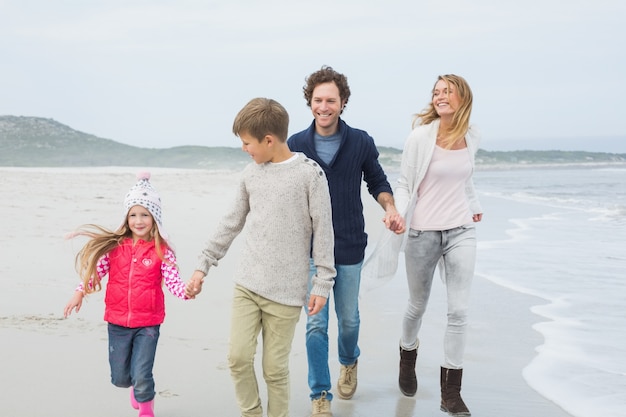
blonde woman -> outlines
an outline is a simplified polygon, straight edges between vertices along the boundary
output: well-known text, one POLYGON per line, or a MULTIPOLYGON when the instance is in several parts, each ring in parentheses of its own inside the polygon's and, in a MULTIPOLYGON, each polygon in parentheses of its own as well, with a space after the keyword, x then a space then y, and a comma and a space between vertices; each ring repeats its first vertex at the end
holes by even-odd
POLYGON ((476 196, 472 179, 474 159, 478 146, 478 134, 470 124, 473 97, 470 87, 462 77, 455 75, 441 75, 437 80, 432 91, 432 99, 426 109, 414 117, 413 129, 404 146, 398 186, 394 193, 398 210, 404 214, 408 230, 404 249, 409 295, 408 305, 403 319, 400 350, 399 388, 405 396, 413 396, 417 390, 415 365, 419 343, 418 335, 430 295, 435 269, 439 265, 447 296, 447 322, 444 339, 444 359, 441 368, 441 410, 453 416, 469 416, 470 412, 460 396, 470 290, 474 272, 476 253, 476 236, 474 223, 482 220, 482 210, 476 196))

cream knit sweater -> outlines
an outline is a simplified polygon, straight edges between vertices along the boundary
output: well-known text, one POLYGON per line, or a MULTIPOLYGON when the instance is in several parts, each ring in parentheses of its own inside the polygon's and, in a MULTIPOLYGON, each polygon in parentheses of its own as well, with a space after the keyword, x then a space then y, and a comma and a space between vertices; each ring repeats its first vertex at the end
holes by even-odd
POLYGON ((313 278, 311 294, 327 297, 333 285, 336 272, 334 266, 334 241, 331 206, 327 181, 323 171, 316 162, 309 159, 303 154, 298 153, 296 158, 281 164, 266 163, 262 164, 251 163, 244 169, 233 206, 219 224, 199 258, 199 263, 196 269, 206 273, 224 256, 235 238, 245 227, 245 242, 234 278, 235 283, 268 299, 285 305, 302 306, 306 305, 307 285, 309 274, 309 260, 312 256, 318 274, 313 278))

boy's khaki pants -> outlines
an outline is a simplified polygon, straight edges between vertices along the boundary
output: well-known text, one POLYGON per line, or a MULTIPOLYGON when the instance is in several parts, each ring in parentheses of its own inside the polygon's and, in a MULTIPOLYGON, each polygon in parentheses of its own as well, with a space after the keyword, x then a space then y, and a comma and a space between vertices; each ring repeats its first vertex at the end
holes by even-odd
POLYGON ((271 301, 236 284, 234 290, 231 323, 231 331, 228 360, 237 400, 243 417, 259 417, 263 415, 257 380, 254 367, 254 359, 259 332, 262 336, 262 367, 268 393, 267 417, 289 417, 289 358, 294 332, 302 310, 302 306, 288 306, 271 301))

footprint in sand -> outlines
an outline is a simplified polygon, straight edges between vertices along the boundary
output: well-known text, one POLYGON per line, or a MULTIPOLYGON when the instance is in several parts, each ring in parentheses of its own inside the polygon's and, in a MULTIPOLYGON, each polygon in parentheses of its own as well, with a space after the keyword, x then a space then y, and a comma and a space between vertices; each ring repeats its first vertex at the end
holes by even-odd
POLYGON ((175 397, 179 395, 168 390, 162 390, 164 391, 159 391, 158 394, 159 396, 167 398, 171 397, 175 397))
POLYGON ((51 313, 47 315, 17 315, 0 317, 0 328, 13 328, 30 331, 43 332, 50 334, 73 334, 77 330, 83 332, 97 330, 101 329, 105 324, 101 322, 92 322, 79 318, 68 320, 51 313))

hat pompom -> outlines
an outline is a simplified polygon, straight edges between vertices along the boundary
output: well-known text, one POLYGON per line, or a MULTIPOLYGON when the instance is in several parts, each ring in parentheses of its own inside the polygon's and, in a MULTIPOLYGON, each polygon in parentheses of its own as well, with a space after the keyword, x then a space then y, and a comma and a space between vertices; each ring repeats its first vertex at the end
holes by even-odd
POLYGON ((137 174, 137 180, 149 180, 151 176, 150 172, 146 171, 142 171, 138 173, 137 174))

